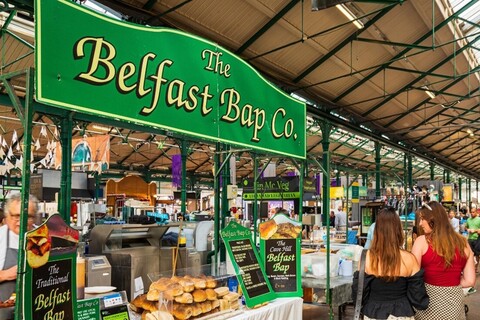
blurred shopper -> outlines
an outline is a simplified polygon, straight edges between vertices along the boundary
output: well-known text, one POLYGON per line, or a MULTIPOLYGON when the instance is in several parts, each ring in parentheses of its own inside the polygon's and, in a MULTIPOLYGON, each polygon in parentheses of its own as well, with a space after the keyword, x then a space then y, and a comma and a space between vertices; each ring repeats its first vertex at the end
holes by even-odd
MULTIPOLYGON (((404 243, 404 234, 399 217, 393 208, 386 208, 379 211, 376 220, 371 247, 366 254, 365 273, 362 304, 362 312, 365 319, 396 319, 413 320, 415 313, 414 309, 426 309, 429 302, 423 279, 423 272, 420 268, 414 255, 407 251, 401 249, 404 243)), ((354 302, 358 289, 358 270, 354 275, 352 295, 354 302)))
POLYGON ((460 219, 456 218, 456 215, 454 210, 450 210, 449 213, 450 224, 451 224, 455 231, 455 232, 459 233, 460 229, 460 225, 459 220, 460 219))
POLYGON ((338 207, 338 211, 335 216, 335 228, 338 230, 346 230, 347 219, 346 214, 343 210, 343 208, 344 207, 340 206, 338 207))
POLYGON ((475 265, 475 269, 478 274, 478 262, 480 254, 480 251, 476 247, 479 236, 480 230, 480 218, 477 211, 475 207, 474 206, 471 210, 471 216, 467 219, 466 224, 466 229, 468 233, 468 242, 476 258, 475 265))
POLYGON ((419 236, 413 245, 412 252, 424 270, 425 285, 430 299, 430 304, 426 310, 419 310, 414 319, 426 320, 445 319, 453 320, 465 319, 464 296, 463 288, 474 286, 475 282, 475 275, 473 257, 473 253, 466 241, 460 234, 455 232, 447 217, 445 208, 437 201, 431 201, 420 208, 417 212, 419 216, 419 227, 423 229, 424 235, 419 236))
POLYGON ((334 229, 335 225, 335 213, 332 209, 330 212, 330 227, 333 227, 334 229))

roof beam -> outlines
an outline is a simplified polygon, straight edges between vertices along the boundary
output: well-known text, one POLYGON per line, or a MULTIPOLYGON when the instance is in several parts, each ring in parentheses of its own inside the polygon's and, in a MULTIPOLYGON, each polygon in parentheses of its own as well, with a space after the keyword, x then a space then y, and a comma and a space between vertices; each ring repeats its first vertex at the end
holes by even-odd
MULTIPOLYGON (((379 73, 383 71, 385 67, 389 66, 392 62, 388 62, 388 63, 372 72, 354 85, 339 95, 332 101, 335 103, 339 101, 352 92, 359 88, 359 87, 379 73)), ((445 20, 439 23, 435 28, 437 31, 442 28, 446 26, 451 21, 457 19, 458 16, 472 6, 478 1, 476 0, 472 0, 454 14, 450 16, 445 20)), ((415 45, 417 45, 421 43, 432 35, 432 31, 426 33, 417 40, 412 43, 415 45)), ((392 61, 395 61, 405 56, 405 54, 411 50, 411 48, 406 48, 393 57, 392 61)))
MULTIPOLYGON (((410 113, 431 100, 431 98, 427 98, 422 101, 408 111, 403 113, 385 125, 386 128, 390 126, 397 121, 401 119, 410 113)), ((448 57, 440 62, 435 66, 430 69, 433 70, 439 67, 450 60, 457 54, 461 52, 468 47, 462 47, 459 51, 453 53, 448 57)), ((462 76, 453 81, 449 84, 444 87, 440 90, 442 92, 447 90, 452 87, 459 82, 463 80, 467 76, 462 76)), ((382 103, 378 104, 362 115, 365 116, 369 114, 393 98, 390 94, 382 103)), ((417 82, 425 76, 422 76, 412 81, 394 94, 395 96, 402 92, 412 84, 417 82)), ((472 72, 476 72, 480 70, 480 66, 475 67, 477 68, 472 69, 472 72)), ((479 40, 480 36, 474 39, 474 42, 479 40)))
POLYGON ((276 23, 288 12, 301 0, 292 0, 284 7, 271 19, 241 46, 235 52, 235 54, 239 55, 242 53, 252 44, 266 32, 276 23))
POLYGON ((329 59, 342 49, 349 43, 358 37, 358 35, 366 31, 369 27, 375 23, 385 15, 396 6, 396 2, 395 4, 389 6, 381 10, 381 11, 365 24, 363 29, 357 30, 348 37, 341 42, 334 48, 314 63, 294 79, 292 81, 295 83, 297 83, 308 75, 329 59))
MULTIPOLYGON (((432 72, 445 64, 453 59, 459 54, 471 46, 463 46, 441 61, 436 64, 420 76, 414 79, 398 90, 395 93, 388 96, 381 102, 368 110, 361 115, 365 117, 384 105, 398 95, 409 89, 416 83, 423 79, 432 72)), ((404 117, 404 115, 393 120, 388 124, 386 125, 387 127, 395 122, 400 119, 404 117)), ((470 45, 480 40, 480 36, 477 36, 474 40, 470 42, 470 45)), ((457 81, 461 80, 465 77, 459 77, 457 81)), ((425 101, 431 100, 430 98, 425 101)), ((480 69, 478 67, 474 69, 480 69)))
MULTIPOLYGON (((447 121, 444 125, 448 125, 453 123, 456 119, 460 118, 465 115, 471 112, 475 112, 472 110, 476 108, 480 105, 476 104, 475 106, 470 109, 468 109, 447 121)), ((421 123, 413 127, 411 130, 415 130, 416 129, 422 125, 422 123, 426 123, 429 121, 442 114, 446 109, 444 109, 432 115, 426 119, 421 123)), ((424 139, 428 136, 429 136, 440 130, 440 128, 437 128, 419 138, 413 142, 418 143, 424 139)))

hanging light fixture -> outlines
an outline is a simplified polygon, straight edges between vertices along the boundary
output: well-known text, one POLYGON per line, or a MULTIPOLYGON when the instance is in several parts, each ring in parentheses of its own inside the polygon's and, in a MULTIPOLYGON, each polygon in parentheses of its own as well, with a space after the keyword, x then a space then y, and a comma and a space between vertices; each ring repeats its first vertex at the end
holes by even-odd
POLYGON ((429 86, 423 86, 421 87, 430 98, 433 99, 436 97, 435 93, 434 93, 431 91, 430 90, 428 87, 429 86))
POLYGON ((364 25, 355 15, 345 4, 338 4, 337 3, 336 8, 340 11, 351 21, 352 21, 355 26, 359 29, 363 29, 364 27, 364 25))

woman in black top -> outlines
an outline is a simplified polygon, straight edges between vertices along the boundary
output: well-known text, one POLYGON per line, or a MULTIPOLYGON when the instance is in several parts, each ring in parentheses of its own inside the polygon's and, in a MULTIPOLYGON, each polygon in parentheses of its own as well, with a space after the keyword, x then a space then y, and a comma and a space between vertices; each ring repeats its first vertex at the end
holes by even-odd
MULTIPOLYGON (((414 308, 423 310, 428 307, 429 300, 423 280, 423 272, 420 268, 413 254, 402 249, 404 242, 404 234, 399 217, 393 208, 385 208, 378 213, 371 247, 368 251, 366 257, 362 306, 363 319, 396 319, 400 317, 404 319, 414 319, 414 308)), ((358 289, 358 270, 354 275, 352 295, 354 302, 358 289)))

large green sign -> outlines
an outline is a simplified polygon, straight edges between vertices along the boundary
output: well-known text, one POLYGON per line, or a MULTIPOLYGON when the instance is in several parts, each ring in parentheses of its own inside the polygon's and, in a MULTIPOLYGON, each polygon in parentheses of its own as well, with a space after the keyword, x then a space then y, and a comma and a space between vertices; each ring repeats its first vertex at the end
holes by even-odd
POLYGON ((36 99, 43 103, 60 107, 161 128, 204 138, 291 156, 304 159, 306 152, 306 105, 289 96, 267 81, 252 67, 235 55, 214 43, 174 29, 146 27, 112 19, 81 6, 69 0, 36 1, 36 99))

